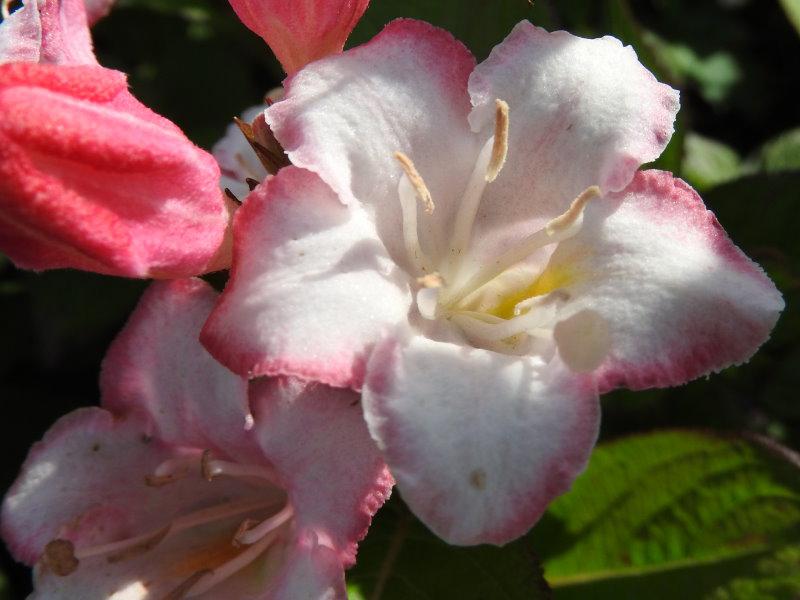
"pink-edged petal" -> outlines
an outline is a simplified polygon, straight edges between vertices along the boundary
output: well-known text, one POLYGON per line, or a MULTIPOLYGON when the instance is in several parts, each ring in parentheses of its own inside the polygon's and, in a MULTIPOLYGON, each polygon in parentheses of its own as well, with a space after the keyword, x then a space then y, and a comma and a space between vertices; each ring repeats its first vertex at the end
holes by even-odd
POLYGON ((144 415, 131 413, 121 420, 102 408, 80 409, 60 419, 31 450, 18 478, 4 499, 2 511, 2 534, 13 554, 20 560, 30 564, 39 559, 46 544, 56 538, 72 540, 81 548, 124 539, 163 527, 178 515, 203 507, 212 506, 235 497, 243 499, 253 498, 253 488, 241 482, 227 479, 210 483, 201 477, 199 466, 186 477, 165 486, 147 486, 146 479, 163 461, 175 455, 175 450, 153 438, 153 426, 144 415))
POLYGON ((0 23, 0 64, 8 62, 39 62, 42 37, 41 22, 36 0, 25 0, 24 4, 0 23))
POLYGON ((599 420, 598 397, 591 378, 573 374, 555 359, 549 365, 538 359, 503 355, 480 349, 469 349, 416 336, 403 341, 389 339, 376 349, 370 361, 363 394, 364 412, 372 435, 376 439, 397 482, 399 492, 418 517, 447 542, 465 545, 483 543, 503 544, 525 533, 543 513, 550 501, 565 491, 584 467, 597 435, 599 420))
POLYGON ((336 553, 325 546, 317 544, 315 540, 299 541, 292 547, 287 549, 286 562, 275 582, 270 588, 269 600, 294 600, 298 599, 321 600, 346 600, 345 579, 342 564, 336 553))
POLYGON ((470 53, 447 32, 418 21, 398 20, 391 23, 369 43, 309 65, 286 82, 286 98, 266 110, 267 120, 293 164, 315 172, 335 190, 345 204, 363 204, 376 217, 380 236, 396 261, 405 261, 398 185, 401 169, 394 155, 401 150, 412 159, 429 187, 436 205, 434 213, 419 221, 428 232, 422 237, 440 240, 451 223, 453 207, 463 192, 478 153, 478 141, 469 129, 467 118, 470 109, 466 85, 475 61, 470 53))
POLYGON ((363 418, 358 394, 348 390, 336 389, 317 383, 309 383, 291 378, 260 379, 252 384, 251 399, 261 446, 281 477, 289 495, 289 501, 295 511, 295 534, 299 544, 324 546, 335 552, 341 566, 348 567, 355 562, 357 542, 364 537, 372 517, 389 496, 393 481, 375 444, 370 437, 363 418))
POLYGON ((284 374, 310 378, 337 386, 360 386, 369 349, 378 339, 384 327, 405 319, 411 302, 409 288, 377 238, 374 227, 362 210, 343 206, 332 191, 313 173, 288 166, 253 192, 235 215, 234 260, 231 278, 200 339, 214 356, 237 373, 251 376, 284 374))
POLYGON ((18 266, 35 270, 69 267, 116 275, 170 278, 188 276, 225 265, 225 236, 229 220, 228 208, 218 187, 219 169, 214 158, 192 144, 175 125, 148 110, 129 94, 124 74, 95 66, 60 66, 17 63, 0 66, 0 111, 5 116, 0 125, 0 247, 18 266))
POLYGON ((560 244, 548 268, 563 274, 569 282, 563 289, 572 299, 565 304, 563 316, 590 308, 606 320, 610 337, 608 357, 597 371, 602 392, 622 385, 634 389, 678 385, 705 374, 746 361, 768 337, 784 305, 781 295, 764 273, 732 243, 712 213, 706 209, 699 195, 685 183, 663 171, 639 172, 629 187, 621 192, 591 201, 585 212, 582 229, 575 237, 560 244))
POLYGON ((230 455, 249 447, 250 435, 247 430, 251 420, 247 395, 247 382, 213 359, 199 343, 199 333, 217 299, 217 294, 207 283, 196 279, 154 283, 145 293, 125 327, 112 344, 103 362, 100 383, 104 406, 114 412, 123 414, 133 410, 144 412, 151 416, 159 439, 182 446, 215 449, 230 455))
POLYGON ((341 51, 348 36, 368 6, 370 0, 314 0, 302 2, 286 2, 282 0, 229 0, 236 14, 246 26, 264 39, 271 48, 287 73, 291 74, 312 61, 341 51))
POLYGON ((469 89, 475 109, 469 118, 473 128, 488 135, 494 125, 495 99, 505 100, 510 108, 509 148, 506 163, 496 181, 489 185, 481 205, 474 240, 479 245, 492 245, 479 253, 490 252, 539 227, 543 221, 562 213, 573 199, 589 186, 596 185, 607 191, 620 190, 628 184, 639 166, 658 157, 670 139, 679 104, 677 91, 659 82, 638 61, 634 50, 611 37, 584 39, 562 31, 551 33, 522 21, 470 76, 469 89))
MULTIPOLYGON (((238 126, 234 123, 229 125, 224 136, 212 147, 212 152, 220 167, 222 175, 220 185, 222 189, 229 189, 237 198, 244 199, 249 193, 249 187, 245 179, 249 178, 260 182, 267 178, 268 173, 238 126)), ((241 120, 249 124, 261 113, 266 109, 267 105, 259 105, 248 108, 241 115, 241 120)))

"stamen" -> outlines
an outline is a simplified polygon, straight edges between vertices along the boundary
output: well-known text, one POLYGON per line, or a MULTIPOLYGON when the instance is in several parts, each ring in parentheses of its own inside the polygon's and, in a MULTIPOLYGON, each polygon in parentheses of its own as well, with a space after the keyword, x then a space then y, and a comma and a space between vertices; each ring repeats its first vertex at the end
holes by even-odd
POLYGON ((195 583, 185 594, 185 598, 193 598, 201 595, 247 566, 261 554, 278 538, 280 531, 276 529, 262 538, 256 543, 249 546, 242 552, 229 561, 198 578, 195 583))
POLYGON ((508 149, 509 115, 509 105, 504 101, 496 98, 495 103, 496 107, 495 128, 491 158, 485 176, 486 182, 491 182, 495 180, 502 168, 506 160, 508 149))
POLYGON ((450 254, 448 258, 448 273, 451 278, 455 275, 455 266, 459 261, 462 253, 466 249, 470 239, 474 222, 487 181, 485 174, 491 158, 494 141, 491 137, 484 145, 479 155, 459 205, 450 244, 450 254))
POLYGON ((601 193, 597 186, 591 186, 579 195, 563 214, 553 219, 543 228, 524 238, 520 244, 504 253, 493 261, 484 265, 456 292, 448 299, 448 303, 453 304, 463 299, 516 264, 522 261, 535 251, 548 245, 562 241, 571 237, 576 234, 579 228, 583 211, 590 200, 601 193))
POLYGON ((293 515, 293 509, 289 504, 279 512, 273 516, 263 521, 254 527, 250 528, 240 529, 236 534, 233 541, 235 545, 250 545, 256 543, 262 538, 288 521, 293 515))
POLYGON ((448 258, 448 275, 455 280, 457 266, 460 261, 461 256, 468 246, 480 202, 487 183, 494 181, 505 163, 508 150, 509 112, 508 103, 496 98, 495 132, 484 145, 480 152, 459 205, 450 244, 450 254, 448 258))
POLYGON ((76 549, 74 553, 75 559, 82 560, 97 556, 110 555, 106 558, 110 562, 119 562, 131 557, 151 550, 158 546, 168 535, 177 533, 201 525, 214 522, 241 514, 267 508, 274 504, 274 502, 257 501, 234 503, 227 503, 209 508, 201 509, 177 518, 169 524, 144 534, 123 540, 92 547, 76 549))
POLYGON ((401 206, 403 235, 406 252, 410 262, 422 272, 426 272, 430 270, 431 261, 423 250, 419 241, 417 223, 417 197, 410 179, 404 174, 400 179, 398 191, 401 206))
POLYGON ((589 201, 594 198, 601 195, 601 191, 599 187, 595 185, 588 188, 575 198, 566 212, 550 221, 546 226, 546 230, 549 235, 553 236, 567 232, 576 224, 582 215, 585 208, 589 201))
POLYGON ((433 213, 435 207, 430 193, 423 179, 417 170, 414 164, 409 157, 402 152, 398 151, 393 154, 402 167, 406 175, 413 186, 417 196, 424 206, 425 212, 429 215, 433 213))
POLYGON ((4 21, 10 17, 10 10, 9 5, 10 7, 11 0, 0 0, 0 15, 4 21))
POLYGON ((193 455, 176 457, 168 459, 158 465, 151 475, 145 476, 145 482, 148 486, 155 487, 159 487, 176 481, 188 475, 195 467, 198 455, 194 454, 193 455))
POLYGON ((219 476, 225 476, 237 478, 251 478, 262 479, 274 484, 279 485, 278 475, 271 469, 262 465, 244 465, 237 463, 207 458, 208 454, 204 453, 204 457, 201 468, 204 478, 210 481, 219 476))

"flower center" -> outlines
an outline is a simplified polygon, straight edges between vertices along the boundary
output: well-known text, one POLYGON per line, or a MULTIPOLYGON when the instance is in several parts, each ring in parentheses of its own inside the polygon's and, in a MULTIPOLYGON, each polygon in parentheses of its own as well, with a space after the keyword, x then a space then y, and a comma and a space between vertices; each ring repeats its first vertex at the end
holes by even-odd
POLYGON ((398 188, 402 216, 404 244, 411 265, 418 275, 417 307, 422 317, 429 320, 446 319, 457 325, 475 345, 506 352, 517 351, 528 338, 550 338, 556 306, 562 298, 557 291, 571 280, 570 273, 542 271, 531 273, 529 267, 520 267, 535 251, 574 236, 581 228, 583 211, 590 200, 601 193, 597 186, 591 186, 575 198, 566 211, 501 254, 485 261, 469 272, 464 265, 478 211, 486 186, 494 181, 502 169, 508 152, 509 106, 499 98, 495 103, 495 132, 482 147, 456 212, 452 232, 444 259, 437 262, 425 253, 420 242, 417 222, 418 202, 423 205, 425 213, 429 215, 436 209, 431 193, 410 158, 401 152, 394 154, 403 169, 398 188), (494 300, 490 308, 481 302, 481 298, 490 294, 494 300), (526 282, 519 286, 520 275, 526 282))
POLYGON ((157 567, 172 575, 181 574, 186 578, 165 597, 171 600, 194 598, 206 592, 248 566, 278 540, 293 516, 293 509, 286 499, 275 501, 276 493, 281 491, 276 475, 272 470, 262 465, 236 463, 216 458, 208 450, 190 452, 165 460, 144 480, 147 486, 160 488, 189 477, 202 477, 211 485, 220 478, 233 478, 255 486, 256 493, 245 499, 224 501, 212 506, 184 513, 163 525, 141 534, 117 541, 93 546, 76 546, 66 539, 55 539, 46 545, 42 560, 56 575, 67 576, 74 572, 84 560, 101 557, 109 564, 116 564, 153 551, 165 545, 180 533, 197 532, 200 528, 224 524, 229 520, 239 521, 239 526, 223 537, 209 535, 211 542, 196 548, 194 543, 187 551, 169 552, 166 566, 157 567))

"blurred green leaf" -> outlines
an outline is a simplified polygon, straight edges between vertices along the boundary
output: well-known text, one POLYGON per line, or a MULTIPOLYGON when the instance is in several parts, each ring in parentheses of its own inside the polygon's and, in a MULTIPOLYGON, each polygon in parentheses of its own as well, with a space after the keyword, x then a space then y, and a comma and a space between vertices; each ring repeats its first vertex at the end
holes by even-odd
POLYGON ((741 160, 733 149, 722 143, 700 135, 690 131, 685 138, 684 154, 681 170, 682 176, 700 192, 720 184, 734 179, 741 174, 741 160))
POLYGON ((768 172, 777 172, 791 170, 800 170, 800 127, 784 133, 764 145, 759 154, 759 162, 762 169, 768 172))
POLYGON ((775 549, 800 539, 800 458, 773 444, 754 438, 723 437, 709 433, 676 430, 628 437, 597 447, 586 472, 575 483, 571 492, 557 500, 534 532, 533 540, 541 551, 546 575, 558 598, 675 598, 686 592, 689 598, 698 598, 735 579, 757 570, 758 559, 775 549))
POLYGON ((394 499, 378 513, 367 537, 360 545, 357 564, 347 575, 349 600, 431 600, 443 598, 457 598, 461 600, 529 600, 550 599, 551 595, 533 551, 530 538, 526 537, 499 548, 493 546, 459 547, 448 545, 430 532, 416 520, 399 500, 394 499))
POLYGON ((779 0, 789 20, 800 34, 800 0, 779 0))
POLYGON ((721 51, 716 51, 704 57, 699 56, 692 48, 684 44, 668 42, 662 39, 651 32, 646 32, 643 36, 643 40, 654 50, 660 63, 664 65, 678 81, 687 79, 696 83, 703 98, 710 103, 714 104, 725 100, 733 88, 741 79, 741 70, 735 58, 731 54, 721 51))

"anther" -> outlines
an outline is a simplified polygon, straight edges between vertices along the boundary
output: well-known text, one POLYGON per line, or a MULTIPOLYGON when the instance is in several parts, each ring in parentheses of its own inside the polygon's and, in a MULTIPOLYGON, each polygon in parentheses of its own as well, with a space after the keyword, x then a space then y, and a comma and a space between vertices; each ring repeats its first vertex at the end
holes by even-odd
POLYGON ((76 557, 73 543, 67 540, 61 539, 55 539, 46 544, 42 557, 43 562, 56 576, 63 577, 69 575, 75 571, 79 565, 79 561, 76 557))
POLYGON ((214 474, 211 470, 210 464, 211 460, 211 450, 205 449, 202 454, 200 464, 201 476, 208 481, 210 482, 214 479, 214 474))
POLYGON ((502 168, 506 160, 508 149, 509 117, 509 105, 504 101, 496 98, 495 102, 496 110, 494 139, 490 161, 486 171, 485 178, 487 182, 491 182, 495 180, 502 168))
POLYGON ((601 191, 599 187, 595 185, 589 187, 573 200, 569 208, 564 213, 548 222, 545 228, 546 232, 552 236, 563 233, 572 228, 581 216, 586 206, 590 200, 601 195, 601 191))
POLYGON ((443 278, 438 272, 433 272, 417 278, 417 282, 421 287, 426 288, 441 288, 445 283, 443 278))
POLYGON ((259 181, 255 179, 250 177, 246 177, 245 180, 246 184, 247 184, 250 191, 253 191, 260 183, 259 181))
POLYGON ((422 177, 417 170, 411 159, 403 152, 397 151, 394 156, 400 164, 409 180, 413 186, 419 200, 423 203, 424 209, 427 214, 432 214, 435 207, 431 194, 422 177))

